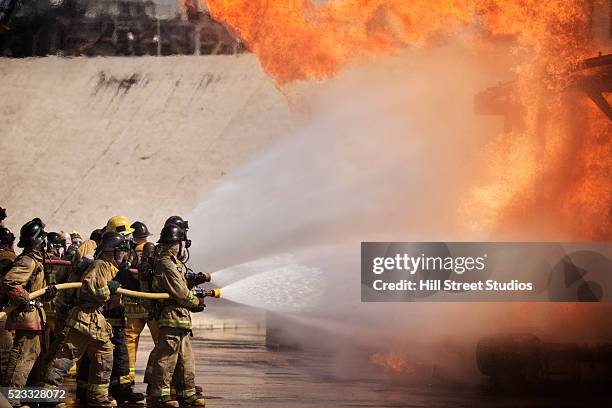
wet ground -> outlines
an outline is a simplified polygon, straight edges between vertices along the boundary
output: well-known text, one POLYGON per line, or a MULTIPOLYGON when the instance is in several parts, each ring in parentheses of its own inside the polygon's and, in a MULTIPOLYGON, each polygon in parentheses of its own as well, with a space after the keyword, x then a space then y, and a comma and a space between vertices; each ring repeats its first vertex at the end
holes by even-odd
MULTIPOLYGON (((558 396, 517 398, 513 397, 486 396, 476 387, 452 387, 432 384, 415 386, 380 376, 377 380, 368 373, 353 372, 350 379, 337 375, 329 357, 315 352, 295 351, 268 351, 265 346, 265 328, 256 326, 241 328, 227 324, 224 329, 222 324, 211 328, 200 327, 192 343, 196 354, 198 382, 204 387, 209 407, 281 407, 285 408, 320 407, 330 408, 341 407, 566 407, 582 406, 597 407, 612 406, 609 396, 583 395, 579 397, 558 396)), ((138 355, 137 374, 140 381, 144 372, 144 363, 153 344, 146 335, 138 355)))
MULTIPOLYGON (((379 366, 369 362, 367 353, 348 352, 339 347, 334 355, 318 350, 269 350, 266 346, 266 316, 261 313, 248 313, 242 308, 221 315, 207 314, 205 319, 196 320, 192 342, 196 360, 198 384, 203 385, 208 407, 299 408, 375 407, 380 408, 416 407, 452 408, 585 407, 612 407, 611 394, 582 392, 576 393, 566 386, 558 392, 547 392, 546 396, 487 395, 476 385, 461 385, 440 379, 440 374, 425 367, 411 376, 420 378, 418 383, 393 373, 386 372, 379 366)), ((143 377, 146 362, 153 345, 148 330, 144 329, 138 353, 137 368, 137 391, 145 392, 143 377)), ((72 391, 75 387, 74 378, 64 384, 72 391)), ((338 343, 338 337, 327 336, 330 342, 338 343)), ((74 399, 68 406, 76 407, 74 399)), ((144 407, 142 405, 134 405, 128 408, 144 407)))

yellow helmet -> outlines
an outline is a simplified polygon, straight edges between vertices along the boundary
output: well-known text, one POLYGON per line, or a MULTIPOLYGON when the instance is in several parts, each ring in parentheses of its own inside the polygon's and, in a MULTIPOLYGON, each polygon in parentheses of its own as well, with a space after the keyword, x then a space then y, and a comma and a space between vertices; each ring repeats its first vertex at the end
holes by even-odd
POLYGON ((106 226, 106 230, 109 231, 116 232, 120 234, 125 235, 131 234, 135 230, 130 227, 131 223, 128 218, 129 217, 123 216, 112 216, 108 221, 106 226))

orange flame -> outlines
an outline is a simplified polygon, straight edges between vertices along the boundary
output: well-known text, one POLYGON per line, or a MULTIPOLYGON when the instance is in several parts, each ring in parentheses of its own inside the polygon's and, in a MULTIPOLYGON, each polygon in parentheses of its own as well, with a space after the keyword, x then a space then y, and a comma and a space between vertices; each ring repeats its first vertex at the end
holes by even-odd
POLYGON ((379 366, 383 368, 385 372, 396 374, 407 374, 415 372, 411 365, 410 365, 406 356, 402 354, 394 352, 387 352, 385 353, 375 353, 369 357, 369 363, 379 366))
POLYGON ((526 59, 517 69, 517 87, 520 103, 525 109, 525 127, 524 131, 503 134, 493 141, 485 153, 486 160, 490 162, 489 172, 494 181, 471 192, 466 204, 471 208, 468 213, 480 215, 478 227, 495 229, 497 234, 522 239, 527 234, 531 240, 587 240, 606 241, 612 238, 612 124, 585 95, 577 92, 562 92, 580 77, 574 70, 580 59, 596 54, 590 28, 590 8, 582 1, 550 1, 540 2, 503 2, 504 13, 486 12, 487 26, 503 34, 516 33, 518 43, 534 51, 535 59, 526 59))
POLYGON ((207 2, 212 15, 237 31, 251 51, 259 56, 263 68, 281 84, 296 80, 312 78, 320 79, 334 75, 344 66, 357 56, 392 51, 399 46, 420 41, 439 30, 445 30, 455 22, 468 23, 471 13, 471 0, 424 0, 407 2, 402 0, 372 1, 365 0, 345 1, 331 1, 321 6, 307 0, 286 0, 280 1, 212 0, 207 2))
POLYGON ((524 130, 501 135, 490 144, 483 159, 485 168, 493 181, 467 192, 465 204, 468 219, 474 220, 473 227, 484 230, 496 230, 498 236, 523 238, 526 233, 533 239, 608 240, 612 238, 612 125, 583 94, 560 92, 576 77, 572 70, 580 59, 595 55, 590 27, 592 6, 602 1, 562 0, 330 0, 321 5, 309 0, 207 0, 211 15, 237 32, 250 50, 258 55, 262 66, 281 85, 295 80, 323 79, 334 75, 345 66, 373 55, 392 52, 399 47, 415 44, 427 44, 451 34, 454 29, 469 26, 479 29, 484 42, 501 36, 513 38, 518 66, 516 66, 518 99, 524 110, 524 130))
POLYGON ((237 31, 251 51, 258 55, 264 69, 281 83, 297 80, 332 76, 353 59, 362 55, 391 52, 398 47, 421 42, 437 34, 450 32, 458 26, 464 26, 478 18, 483 19, 484 30, 496 35, 516 35, 521 45, 535 48, 536 54, 544 54, 553 51, 561 52, 558 66, 549 66, 552 71, 561 70, 568 56, 577 57, 582 51, 583 35, 577 36, 580 26, 585 26, 588 19, 583 0, 416 0, 371 0, 329 1, 321 6, 310 0, 265 1, 261 0, 207 0, 212 16, 237 31), (568 37, 564 31, 572 32, 572 38, 568 37))

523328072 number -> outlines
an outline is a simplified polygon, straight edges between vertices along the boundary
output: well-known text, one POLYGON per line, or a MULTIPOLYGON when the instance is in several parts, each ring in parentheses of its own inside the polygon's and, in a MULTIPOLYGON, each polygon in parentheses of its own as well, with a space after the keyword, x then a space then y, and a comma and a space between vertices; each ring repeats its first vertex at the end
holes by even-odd
POLYGON ((0 387, 0 393, 2 393, 7 400, 19 400, 23 402, 61 402, 66 401, 68 394, 67 390, 64 388, 48 388, 36 387, 16 388, 0 387))

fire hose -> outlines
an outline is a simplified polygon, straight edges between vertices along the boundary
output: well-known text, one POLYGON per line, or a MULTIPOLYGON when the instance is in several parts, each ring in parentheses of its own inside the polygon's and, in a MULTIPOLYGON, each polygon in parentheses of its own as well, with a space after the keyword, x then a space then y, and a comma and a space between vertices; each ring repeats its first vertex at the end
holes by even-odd
MULTIPOLYGON (((116 293, 132 297, 154 300, 160 300, 169 299, 170 295, 166 293, 152 293, 136 291, 122 288, 118 288, 116 293)), ((207 290, 196 288, 195 293, 197 297, 209 297, 220 298, 221 294, 220 288, 218 288, 207 290)), ((77 289, 81 288, 82 284, 81 282, 71 282, 69 283, 64 283, 55 285, 56 290, 62 290, 77 289)), ((7 307, 4 311, 0 312, 0 321, 5 320, 8 314, 12 312, 17 307, 12 305, 7 307)), ((29 297, 30 301, 45 294, 47 287, 30 293, 29 297)))
MULTIPOLYGON (((71 266, 72 262, 68 260, 50 259, 51 260, 45 260, 45 264, 55 265, 64 266, 71 266)), ((128 272, 134 273, 138 273, 138 270, 134 268, 130 268, 128 272)))

